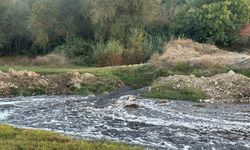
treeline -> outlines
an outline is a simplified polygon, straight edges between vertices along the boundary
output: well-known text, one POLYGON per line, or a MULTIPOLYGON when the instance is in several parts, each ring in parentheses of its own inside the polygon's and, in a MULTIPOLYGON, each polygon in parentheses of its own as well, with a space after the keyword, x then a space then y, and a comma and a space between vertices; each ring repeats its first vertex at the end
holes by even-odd
POLYGON ((144 62, 149 58, 151 54, 162 51, 163 44, 168 40, 172 38, 183 37, 191 38, 200 42, 205 42, 222 46, 229 46, 241 40, 239 34, 240 29, 250 22, 250 0, 0 0, 0 55, 34 55, 32 56, 48 54, 49 52, 62 53, 74 60, 76 64, 83 65, 96 64, 103 65, 112 65, 138 63, 144 62))

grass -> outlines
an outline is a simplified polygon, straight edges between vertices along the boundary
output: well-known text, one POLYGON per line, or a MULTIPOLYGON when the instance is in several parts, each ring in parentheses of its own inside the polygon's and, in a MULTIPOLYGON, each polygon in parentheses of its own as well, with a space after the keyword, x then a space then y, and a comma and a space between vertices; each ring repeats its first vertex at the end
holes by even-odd
POLYGON ((169 70, 169 74, 174 75, 191 75, 191 74, 196 76, 199 77, 203 76, 208 77, 214 76, 214 75, 223 73, 227 73, 231 70, 239 74, 241 74, 247 77, 250 77, 250 69, 236 69, 232 68, 224 67, 220 65, 211 65, 203 66, 199 65, 193 66, 183 62, 178 62, 169 70))
POLYGON ((4 72, 8 72, 9 69, 12 68, 15 70, 26 70, 35 72, 41 74, 45 75, 48 74, 52 74, 65 73, 73 71, 77 71, 81 73, 91 73, 93 74, 102 76, 109 75, 112 71, 117 69, 127 67, 125 66, 111 67, 97 68, 79 67, 56 67, 38 66, 0 66, 0 70, 4 72))
POLYGON ((117 82, 118 82, 117 80, 113 78, 114 79, 110 78, 105 78, 103 79, 101 80, 103 81, 94 82, 96 83, 91 82, 87 82, 81 85, 81 88, 78 88, 74 89, 73 93, 71 94, 78 95, 82 95, 99 94, 103 94, 105 92, 111 92, 117 90, 119 88, 117 82))
POLYGON ((214 76, 214 75, 228 72, 231 69, 218 65, 205 65, 207 66, 197 65, 193 66, 183 62, 177 62, 173 68, 171 68, 171 74, 174 75, 176 74, 181 75, 191 75, 191 74, 196 76, 199 77, 203 76, 208 77, 214 76))
POLYGON ((65 73, 73 71, 77 71, 81 73, 90 73, 100 77, 106 77, 118 79, 123 80, 124 84, 129 85, 135 88, 139 88, 141 87, 151 85, 152 81, 161 76, 165 76, 169 73, 165 70, 156 68, 148 64, 144 64, 144 65, 121 66, 109 67, 98 68, 78 67, 73 67, 67 68, 69 67, 62 68, 54 67, 34 66, 0 66, 0 70, 4 72, 8 72, 9 69, 12 68, 15 70, 26 70, 35 72, 43 75, 54 74, 65 73))
POLYGON ((246 70, 238 69, 233 69, 234 72, 244 75, 248 77, 250 77, 250 69, 246 70))
POLYGON ((127 85, 129 85, 135 88, 141 88, 139 87, 149 86, 153 81, 159 77, 168 75, 168 71, 163 69, 159 69, 154 67, 150 65, 143 65, 143 66, 131 68, 121 68, 115 71, 114 74, 116 76, 121 80, 127 85))
POLYGON ((181 89, 175 89, 174 90, 173 85, 168 84, 164 85, 156 86, 152 87, 151 91, 144 94, 145 97, 150 98, 166 99, 175 100, 183 100, 194 101, 198 101, 202 99, 207 99, 208 97, 208 95, 206 93, 199 89, 192 87, 188 87, 181 89))
MULTIPOLYGON (((45 75, 52 74, 65 73, 73 71, 77 71, 81 73, 90 73, 102 78, 104 81, 100 83, 92 84, 94 83, 86 83, 79 89, 74 89, 73 94, 83 95, 94 94, 101 94, 106 91, 108 92, 116 90, 118 86, 115 86, 111 80, 113 79, 117 80, 118 79, 122 81, 126 85, 133 87, 134 89, 143 87, 151 85, 155 79, 159 77, 171 75, 190 75, 192 74, 198 77, 204 76, 209 77, 221 73, 226 73, 231 69, 216 65, 211 65, 206 67, 193 66, 180 62, 173 67, 166 69, 155 67, 149 64, 140 65, 124 66, 120 66, 99 68, 77 67, 72 67, 68 68, 68 67, 63 68, 55 67, 33 66, 0 66, 0 71, 7 72, 11 68, 18 70, 24 70, 33 71, 45 75)), ((35 91, 31 90, 31 91, 23 89, 17 89, 17 95, 22 95, 26 96, 31 94, 29 93, 42 93, 42 91, 37 90, 35 91)), ((250 78, 250 70, 237 69, 239 70, 234 69, 235 72, 242 74, 250 78)))
POLYGON ((39 130, 33 130, 19 129, 12 127, 4 125, 0 125, 0 150, 136 150, 141 148, 135 147, 134 147, 119 143, 105 142, 98 142, 82 141, 63 136, 57 133, 39 130))

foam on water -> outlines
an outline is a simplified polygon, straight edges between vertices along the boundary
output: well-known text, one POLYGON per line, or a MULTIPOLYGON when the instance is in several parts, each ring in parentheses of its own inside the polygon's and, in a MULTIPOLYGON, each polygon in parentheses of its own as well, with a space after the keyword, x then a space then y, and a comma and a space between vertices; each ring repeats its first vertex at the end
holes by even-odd
POLYGON ((250 104, 240 105, 225 104, 220 106, 209 104, 205 108, 195 107, 193 102, 176 101, 163 104, 159 104, 157 100, 140 98, 134 95, 126 95, 117 98, 101 97, 59 96, 57 97, 49 96, 32 97, 1 100, 0 106, 0 122, 7 123, 20 127, 27 127, 57 131, 63 133, 82 138, 93 140, 98 140, 102 139, 118 141, 141 145, 149 148, 166 149, 216 149, 225 148, 248 149, 250 141, 250 104), (141 107, 138 109, 134 109, 126 108, 125 105, 135 104, 141 107), (11 105, 11 107, 6 106, 11 105))

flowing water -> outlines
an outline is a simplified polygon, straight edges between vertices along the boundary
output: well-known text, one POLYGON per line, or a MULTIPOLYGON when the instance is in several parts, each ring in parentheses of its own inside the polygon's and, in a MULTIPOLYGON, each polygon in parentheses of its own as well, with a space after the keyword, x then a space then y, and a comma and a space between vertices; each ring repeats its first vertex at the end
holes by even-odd
POLYGON ((116 94, 105 96, 96 97, 64 96, 50 96, 28 97, 22 97, 0 100, 0 123, 9 124, 19 127, 29 128, 46 129, 56 131, 76 137, 91 140, 113 140, 142 146, 148 149, 223 149, 231 149, 250 150, 250 104, 206 104, 202 105, 191 102, 183 101, 172 101, 165 103, 161 103, 157 100, 151 99, 147 99, 138 97, 136 92, 123 92, 116 94), (128 108, 124 107, 129 104, 135 104, 141 107, 138 109, 128 108))

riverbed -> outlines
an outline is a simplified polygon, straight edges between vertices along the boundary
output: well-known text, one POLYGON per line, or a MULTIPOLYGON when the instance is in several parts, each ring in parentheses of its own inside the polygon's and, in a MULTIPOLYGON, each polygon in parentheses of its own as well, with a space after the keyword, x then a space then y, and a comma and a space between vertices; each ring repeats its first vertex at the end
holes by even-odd
POLYGON ((90 96, 86 97, 78 96, 49 96, 21 97, 5 99, 0 99, 0 123, 13 125, 17 127, 41 129, 50 130, 69 135, 73 137, 90 140, 112 140, 142 146, 148 149, 232 149, 250 150, 250 104, 200 104, 192 102, 182 101, 161 101, 154 99, 146 99, 141 97, 135 92, 122 92, 118 94, 103 96, 90 96), (124 107, 132 104, 139 106, 139 108, 134 108, 124 107))

